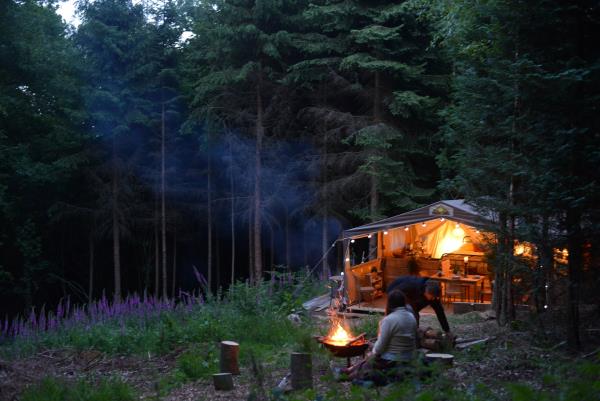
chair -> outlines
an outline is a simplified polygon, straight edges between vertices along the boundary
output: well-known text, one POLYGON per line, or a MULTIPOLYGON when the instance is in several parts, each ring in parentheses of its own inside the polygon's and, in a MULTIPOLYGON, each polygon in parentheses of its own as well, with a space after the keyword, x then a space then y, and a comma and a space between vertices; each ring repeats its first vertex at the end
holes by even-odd
POLYGON ((444 297, 447 304, 454 301, 457 296, 460 299, 464 298, 463 293, 464 295, 465 286, 461 282, 457 280, 453 280, 446 283, 444 294, 444 297))

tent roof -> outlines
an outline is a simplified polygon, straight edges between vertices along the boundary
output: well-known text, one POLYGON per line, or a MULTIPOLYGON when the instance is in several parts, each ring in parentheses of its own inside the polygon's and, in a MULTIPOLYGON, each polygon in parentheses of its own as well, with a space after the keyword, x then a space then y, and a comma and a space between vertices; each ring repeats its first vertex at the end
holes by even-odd
POLYGON ((343 231, 342 238, 349 238, 376 232, 387 229, 391 229, 414 224, 443 217, 450 220, 469 225, 474 227, 483 228, 492 224, 491 220, 484 217, 462 199, 456 200, 442 200, 420 208, 395 216, 343 231))

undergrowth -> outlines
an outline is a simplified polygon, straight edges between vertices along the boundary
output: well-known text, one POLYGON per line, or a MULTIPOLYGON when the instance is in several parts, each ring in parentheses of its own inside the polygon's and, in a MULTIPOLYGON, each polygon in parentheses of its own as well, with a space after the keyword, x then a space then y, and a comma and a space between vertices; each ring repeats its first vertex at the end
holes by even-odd
POLYGON ((93 384, 83 381, 73 384, 66 383, 53 378, 47 378, 40 383, 29 388, 24 392, 20 399, 23 401, 133 401, 137 399, 137 396, 131 387, 121 381, 113 380, 103 381, 97 384, 93 384))

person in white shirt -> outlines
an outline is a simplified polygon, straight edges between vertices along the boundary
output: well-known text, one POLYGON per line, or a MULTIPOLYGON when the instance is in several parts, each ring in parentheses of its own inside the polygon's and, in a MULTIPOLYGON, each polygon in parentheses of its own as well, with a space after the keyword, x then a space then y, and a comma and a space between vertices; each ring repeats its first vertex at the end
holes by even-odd
POLYGON ((372 380, 378 383, 382 378, 385 382, 385 375, 400 365, 412 361, 416 355, 417 335, 417 321, 412 311, 406 305, 406 299, 404 293, 398 289, 389 293, 386 306, 385 316, 379 323, 378 337, 372 349, 361 362, 340 371, 348 375, 348 379, 372 380))

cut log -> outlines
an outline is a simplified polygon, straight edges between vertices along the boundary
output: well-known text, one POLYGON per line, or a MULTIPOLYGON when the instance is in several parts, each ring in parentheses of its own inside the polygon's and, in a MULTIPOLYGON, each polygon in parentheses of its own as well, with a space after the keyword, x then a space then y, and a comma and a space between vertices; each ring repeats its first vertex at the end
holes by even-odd
POLYGON ((441 347, 441 346, 439 341, 435 339, 421 339, 420 343, 422 347, 431 350, 435 351, 439 351, 441 347))
POLYGON ((440 330, 436 330, 432 328, 428 328, 424 333, 424 337, 430 339, 439 339, 442 337, 442 333, 440 330))
POLYGON ((307 353, 292 353, 291 356, 290 368, 291 374, 291 381, 292 389, 297 390, 299 389, 312 388, 313 384, 312 375, 312 365, 311 354, 307 353))
POLYGON ((220 373, 229 373, 233 374, 238 375, 240 374, 238 361, 239 351, 239 344, 235 342, 231 341, 222 341, 220 345, 220 373))
POLYGON ((425 355, 425 360, 430 363, 438 363, 444 366, 452 366, 453 362, 454 356, 450 354, 438 353, 429 353, 425 355))
POLYGON ((213 382, 215 390, 228 391, 233 390, 233 378, 231 373, 218 373, 213 375, 213 382))

